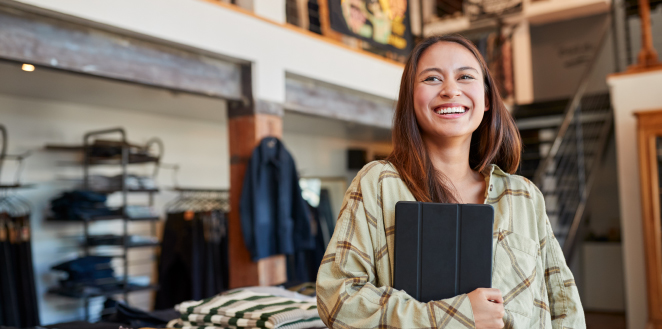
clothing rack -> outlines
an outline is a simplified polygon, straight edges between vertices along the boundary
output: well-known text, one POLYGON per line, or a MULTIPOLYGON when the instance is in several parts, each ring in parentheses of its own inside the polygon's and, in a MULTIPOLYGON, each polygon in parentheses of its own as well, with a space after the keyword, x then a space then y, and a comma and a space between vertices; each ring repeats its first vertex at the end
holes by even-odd
POLYGON ((165 208, 167 213, 189 211, 196 212, 218 210, 228 213, 230 208, 229 201, 229 190, 225 189, 188 188, 175 187, 171 190, 178 192, 179 194, 178 198, 166 204, 165 208))
POLYGON ((159 259, 159 284, 161 288, 157 293, 154 305, 156 309, 165 309, 187 300, 197 300, 213 296, 228 288, 228 265, 227 214, 229 210, 229 190, 224 189, 190 188, 177 187, 172 190, 178 192, 178 197, 166 204, 165 208, 167 215, 164 227, 161 252, 159 259))
POLYGON ((27 200, 15 193, 18 188, 27 187, 20 184, 20 176, 22 171, 24 159, 29 156, 29 152, 22 155, 7 155, 7 131, 5 126, 0 124, 0 134, 2 141, 0 152, 0 173, 6 159, 18 160, 19 164, 14 184, 0 184, 0 326, 32 327, 40 324, 32 258, 30 225, 31 205, 27 200))
POLYGON ((229 189, 200 188, 188 187, 180 187, 178 183, 178 175, 180 167, 178 164, 169 164, 159 163, 160 169, 168 169, 173 171, 172 178, 173 186, 170 191, 178 192, 178 197, 165 205, 166 212, 174 212, 183 209, 195 212, 199 211, 214 210, 220 210, 226 213, 229 212, 229 189), (207 201, 207 203, 200 202, 203 200, 207 201))

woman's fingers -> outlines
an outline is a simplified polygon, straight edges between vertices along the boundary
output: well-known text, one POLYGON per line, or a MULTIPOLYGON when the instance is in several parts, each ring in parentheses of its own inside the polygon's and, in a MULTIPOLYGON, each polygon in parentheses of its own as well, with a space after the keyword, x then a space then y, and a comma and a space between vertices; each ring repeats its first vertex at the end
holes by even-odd
POLYGON ((503 317, 505 313, 501 292, 497 289, 491 288, 479 288, 468 294, 468 297, 471 303, 474 316, 474 320, 476 329, 488 329, 503 328, 503 317))
POLYGON ((487 300, 492 301, 498 303, 503 303, 503 298, 501 293, 499 289, 493 288, 480 288, 476 290, 480 290, 482 294, 483 293, 487 300))

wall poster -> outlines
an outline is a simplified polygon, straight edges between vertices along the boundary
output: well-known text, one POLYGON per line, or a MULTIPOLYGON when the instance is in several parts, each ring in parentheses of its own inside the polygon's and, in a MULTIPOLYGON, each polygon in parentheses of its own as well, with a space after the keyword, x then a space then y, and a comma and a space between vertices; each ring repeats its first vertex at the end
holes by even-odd
POLYGON ((413 39, 410 28, 410 21, 408 9, 408 0, 328 0, 329 8, 330 24, 332 29, 343 34, 355 37, 368 42, 374 47, 407 56, 413 47, 413 39))

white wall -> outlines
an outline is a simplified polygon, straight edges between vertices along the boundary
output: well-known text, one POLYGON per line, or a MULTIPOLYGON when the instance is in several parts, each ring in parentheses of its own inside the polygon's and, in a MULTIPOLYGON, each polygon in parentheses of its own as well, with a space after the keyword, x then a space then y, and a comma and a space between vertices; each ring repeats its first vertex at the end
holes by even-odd
POLYGON ((620 231, 621 223, 619 218, 620 210, 619 205, 618 182, 618 174, 615 142, 614 138, 610 138, 606 147, 606 153, 603 158, 599 162, 596 174, 597 176, 587 201, 586 210, 586 214, 590 215, 590 223, 588 223, 588 229, 594 234, 598 236, 608 236, 612 230, 620 231))
POLYGON ((328 188, 334 216, 338 216, 345 192, 358 170, 347 170, 347 148, 366 149, 369 162, 375 154, 380 155, 388 154, 392 149, 390 143, 380 143, 356 141, 343 138, 320 136, 284 131, 283 140, 286 146, 294 158, 301 177, 345 178, 345 182, 337 181, 322 181, 322 187, 328 188))
POLYGON ((381 155, 385 155, 389 154, 392 148, 390 143, 376 143, 355 141, 339 138, 316 136, 285 131, 283 135, 283 140, 294 157, 297 164, 297 168, 301 176, 311 176, 330 177, 347 176, 350 180, 355 177, 350 172, 348 175, 347 164, 347 149, 366 149, 368 161, 376 154, 381 155))
POLYGON ((79 0, 20 0, 25 3, 178 43, 191 46, 254 63, 254 94, 256 98, 282 103, 285 101, 285 71, 322 81, 391 99, 396 99, 403 66, 360 53, 340 45, 324 41, 317 37, 295 31, 273 22, 250 16, 204 0, 99 0, 95 1, 79 0))
POLYGON ((662 83, 662 71, 658 70, 644 73, 612 76, 608 79, 615 118, 615 126, 621 225, 625 274, 626 300, 628 329, 644 329, 647 319, 647 303, 644 255, 639 167, 637 150, 636 123, 634 112, 662 108, 662 95, 659 91, 659 87, 662 83))
MULTIPOLYGON (((535 101, 569 98, 575 93, 579 83, 598 46, 606 17, 602 15, 597 15, 541 25, 531 25, 531 56, 534 69, 533 76, 533 91, 535 101)), ((611 34, 609 34, 595 65, 587 89, 586 93, 606 93, 608 89, 605 80, 607 75, 614 72, 615 68, 611 34)))
POLYGON ((254 0, 253 7, 253 12, 257 15, 279 23, 286 23, 286 0, 254 0))

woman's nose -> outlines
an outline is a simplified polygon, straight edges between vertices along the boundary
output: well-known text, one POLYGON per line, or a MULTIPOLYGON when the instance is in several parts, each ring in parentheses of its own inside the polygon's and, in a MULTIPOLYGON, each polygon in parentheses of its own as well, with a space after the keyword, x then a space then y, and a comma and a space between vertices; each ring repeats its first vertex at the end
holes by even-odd
POLYGON ((449 79, 443 83, 439 94, 441 98, 452 98, 460 95, 460 90, 457 84, 454 80, 449 79))

